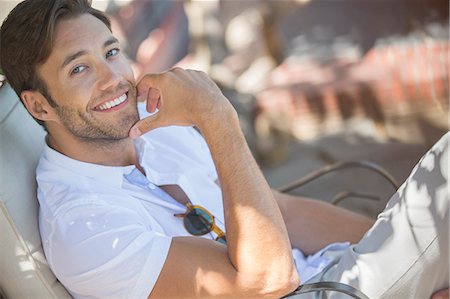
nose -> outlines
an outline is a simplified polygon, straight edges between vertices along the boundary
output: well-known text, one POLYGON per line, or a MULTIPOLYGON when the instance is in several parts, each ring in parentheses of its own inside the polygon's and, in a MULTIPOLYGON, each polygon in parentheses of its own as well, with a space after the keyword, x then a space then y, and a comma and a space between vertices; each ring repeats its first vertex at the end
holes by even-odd
POLYGON ((107 62, 103 62, 98 65, 98 73, 99 77, 98 82, 98 86, 100 90, 107 90, 116 87, 121 81, 121 77, 116 71, 111 64, 107 62))

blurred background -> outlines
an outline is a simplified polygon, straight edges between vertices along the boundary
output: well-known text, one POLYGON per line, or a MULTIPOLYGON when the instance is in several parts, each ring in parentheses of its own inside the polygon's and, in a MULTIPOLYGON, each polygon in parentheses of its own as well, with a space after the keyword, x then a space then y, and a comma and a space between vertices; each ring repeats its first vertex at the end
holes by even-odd
MULTIPOLYGON (((271 186, 276 188, 323 167, 340 161, 369 160, 379 164, 390 172, 399 183, 403 182, 419 159, 449 128, 449 2, 445 0, 225 0, 182 1, 142 0, 121 1, 117 0, 94 1, 93 5, 111 15, 115 35, 121 40, 123 49, 132 64, 137 78, 148 72, 162 72, 175 66, 203 70, 213 78, 237 110, 249 145, 271 186)), ((329 174, 293 192, 329 201, 342 191, 377 196, 377 201, 365 199, 361 196, 349 196, 341 205, 373 217, 382 209, 394 190, 385 179, 367 170, 355 168, 329 174)), ((0 0, 0 16, 2 20, 18 1, 0 0)))

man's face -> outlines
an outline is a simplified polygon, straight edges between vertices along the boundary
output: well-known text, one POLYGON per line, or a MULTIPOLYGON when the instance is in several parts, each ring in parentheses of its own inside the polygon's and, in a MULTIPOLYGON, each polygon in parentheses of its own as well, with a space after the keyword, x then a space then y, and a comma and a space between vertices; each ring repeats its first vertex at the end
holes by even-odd
POLYGON ((135 83, 131 67, 121 53, 118 41, 113 36, 104 23, 88 13, 75 18, 60 21, 56 27, 54 43, 51 54, 46 62, 38 67, 38 74, 47 85, 49 93, 58 106, 54 108, 59 119, 57 121, 73 136, 86 141, 109 141, 127 138, 129 130, 138 119, 135 83))

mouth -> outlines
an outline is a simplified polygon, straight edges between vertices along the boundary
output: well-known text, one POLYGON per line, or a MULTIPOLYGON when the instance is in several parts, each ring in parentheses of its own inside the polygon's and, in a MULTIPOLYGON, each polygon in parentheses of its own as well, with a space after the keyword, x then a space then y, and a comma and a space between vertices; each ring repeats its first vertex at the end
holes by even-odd
POLYGON ((125 93, 113 99, 107 100, 94 107, 95 112, 96 111, 101 111, 101 112, 117 110, 126 105, 128 98, 128 92, 125 92, 125 93))

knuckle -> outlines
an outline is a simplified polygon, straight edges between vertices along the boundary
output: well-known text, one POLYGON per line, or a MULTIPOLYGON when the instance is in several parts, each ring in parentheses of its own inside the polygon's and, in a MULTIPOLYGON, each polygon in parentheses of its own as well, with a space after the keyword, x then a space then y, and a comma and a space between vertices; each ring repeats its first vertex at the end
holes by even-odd
POLYGON ((184 69, 180 67, 174 67, 169 71, 177 73, 184 71, 184 69))
POLYGON ((157 82, 158 80, 158 76, 155 74, 147 74, 143 76, 138 85, 142 88, 147 88, 151 86, 157 82))
POLYGON ((153 117, 147 117, 141 120, 142 124, 146 125, 147 126, 151 124, 152 123, 152 119, 156 118, 155 117, 151 118, 153 117))
POLYGON ((206 75, 206 73, 201 70, 193 69, 189 69, 189 70, 192 74, 201 75, 206 75))
POLYGON ((154 78, 153 74, 145 74, 142 80, 143 81, 152 81, 154 78))
POLYGON ((160 74, 159 77, 158 82, 162 84, 163 84, 173 76, 173 72, 171 70, 160 74))

